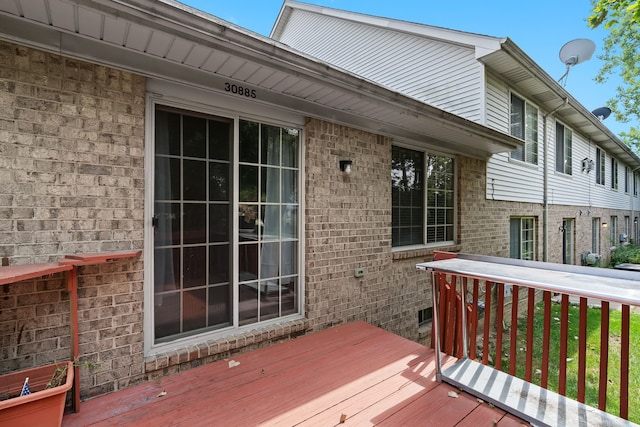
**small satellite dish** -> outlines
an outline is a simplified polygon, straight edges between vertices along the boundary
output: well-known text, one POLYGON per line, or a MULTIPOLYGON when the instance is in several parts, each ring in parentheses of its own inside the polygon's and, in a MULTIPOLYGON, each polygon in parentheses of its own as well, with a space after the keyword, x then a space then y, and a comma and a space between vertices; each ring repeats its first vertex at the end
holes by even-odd
POLYGON ((597 117, 600 121, 602 121, 610 116, 611 112, 612 112, 610 108, 606 107, 600 107, 592 111, 592 114, 597 117))
POLYGON ((594 42, 588 39, 575 39, 564 44, 560 50, 559 55, 560 60, 566 65, 566 73, 557 81, 561 83, 564 79, 563 85, 566 84, 566 77, 567 77, 571 66, 577 65, 590 59, 594 52, 596 47, 594 42))

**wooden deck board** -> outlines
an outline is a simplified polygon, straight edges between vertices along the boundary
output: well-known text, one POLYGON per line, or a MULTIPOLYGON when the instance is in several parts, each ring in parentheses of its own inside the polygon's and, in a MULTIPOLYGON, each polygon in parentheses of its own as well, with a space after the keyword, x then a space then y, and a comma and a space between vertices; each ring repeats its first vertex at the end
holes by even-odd
MULTIPOLYGON (((280 425, 284 426, 301 425, 417 425, 429 425, 427 420, 437 420, 438 426, 455 425, 483 405, 467 394, 455 400, 446 396, 453 387, 435 382, 434 351, 423 346, 362 322, 354 322, 233 357, 240 364, 231 368, 227 359, 163 378, 162 381, 146 383, 84 402, 79 413, 65 415, 62 422, 64 427, 98 425, 143 426, 280 425), (346 419, 340 423, 343 413, 346 419)), ((504 412, 484 404, 490 412, 481 419, 502 420, 504 412)))

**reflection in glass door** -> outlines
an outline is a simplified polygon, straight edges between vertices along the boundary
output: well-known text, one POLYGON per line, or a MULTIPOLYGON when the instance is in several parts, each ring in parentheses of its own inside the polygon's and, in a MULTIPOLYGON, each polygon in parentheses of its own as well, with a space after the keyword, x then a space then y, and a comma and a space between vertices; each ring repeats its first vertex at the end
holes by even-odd
POLYGON ((298 130, 268 125, 240 119, 239 150, 239 193, 238 216, 239 268, 238 309, 239 325, 245 325, 297 313, 299 309, 298 258, 298 130))

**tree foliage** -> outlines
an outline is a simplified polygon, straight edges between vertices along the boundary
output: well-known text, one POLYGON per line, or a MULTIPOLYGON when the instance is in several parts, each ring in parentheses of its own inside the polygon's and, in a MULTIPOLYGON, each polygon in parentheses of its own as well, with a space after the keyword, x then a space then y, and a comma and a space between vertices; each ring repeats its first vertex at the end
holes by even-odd
MULTIPOLYGON (((604 41, 604 53, 598 57, 605 62, 595 79, 599 83, 605 82, 610 75, 618 74, 622 80, 622 84, 617 87, 615 97, 609 101, 609 105, 618 121, 637 123, 640 119, 640 0, 592 0, 593 9, 591 15, 588 19, 588 23, 591 28, 602 26, 610 32, 604 41)), ((637 126, 632 126, 628 132, 621 133, 620 138, 636 151, 640 153, 640 131, 637 126)))

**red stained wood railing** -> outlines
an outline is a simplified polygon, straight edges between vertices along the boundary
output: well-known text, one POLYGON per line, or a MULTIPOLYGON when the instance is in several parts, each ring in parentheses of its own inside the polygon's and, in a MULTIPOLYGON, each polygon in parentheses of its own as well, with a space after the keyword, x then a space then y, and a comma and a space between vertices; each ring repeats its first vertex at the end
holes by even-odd
MULTIPOLYGON (((519 286, 513 284, 512 293, 512 311, 510 333, 510 343, 517 343, 518 329, 519 303, 519 286)), ((509 353, 510 357, 510 367, 509 371, 510 375, 516 375, 517 357, 517 353, 518 345, 511 345, 509 353)))
POLYGON ((503 338, 504 298, 504 283, 498 283, 496 291, 497 291, 496 324, 496 339, 495 362, 495 368, 501 370, 502 368, 502 358, 503 338))
POLYGON ((606 411, 607 401, 607 395, 608 375, 607 375, 609 356, 609 303, 605 301, 601 301, 601 313, 600 360, 600 370, 598 396, 598 409, 606 411))
POLYGON ((559 371, 558 393, 564 396, 566 395, 567 363, 568 351, 568 339, 569 311, 569 296, 563 293, 561 300, 560 335, 559 371))
POLYGON ((533 352, 534 319, 535 315, 535 289, 529 287, 528 292, 527 326, 526 339, 526 357, 525 380, 531 382, 532 378, 533 352))
POLYGON ((543 292, 544 309, 543 344, 541 365, 541 378, 540 385, 544 388, 548 388, 548 377, 549 353, 551 322, 551 293, 547 291, 543 292))
POLYGON ((485 280, 485 300, 484 323, 483 345, 482 360, 482 364, 488 364, 489 358, 489 350, 490 334, 491 312, 491 301, 492 289, 491 282, 485 280))
MULTIPOLYGON (((459 357, 463 357, 464 339, 468 344, 468 357, 516 376, 518 369, 518 355, 524 348, 525 354, 524 379, 547 389, 551 383, 557 384, 557 393, 567 396, 568 358, 577 358, 577 381, 575 395, 570 396, 585 404, 587 385, 588 299, 576 294, 570 301, 570 295, 527 286, 506 284, 492 279, 438 272, 434 276, 438 283, 439 303, 440 347, 445 353, 459 357), (543 310, 542 340, 540 344, 534 333, 536 310, 543 310), (550 369, 551 346, 557 346, 559 356, 557 372, 550 369), (578 319, 570 318, 570 308, 573 301, 578 301, 578 319), (577 339, 577 352, 569 355, 569 341, 577 339), (570 334, 569 324, 578 321, 577 336, 570 334), (466 337, 463 337, 462 310, 466 311, 466 337), (519 340, 519 326, 525 326, 524 345, 519 340), (541 346, 541 358, 534 363, 534 349, 541 346), (508 355, 509 364, 503 367, 502 354, 508 355), (508 331, 504 330, 505 321, 510 322, 508 331), (559 319, 556 310, 554 304, 559 304, 559 319), (552 333, 559 334, 559 339, 552 338, 552 333), (512 311, 504 313, 510 305, 512 311)), ((607 411, 607 389, 613 385, 609 380, 609 371, 610 303, 604 299, 596 303, 600 305, 600 348, 591 350, 599 352, 599 376, 597 384, 598 409, 607 411)), ((629 419, 629 384, 630 306, 622 303, 621 307, 619 401, 619 417, 629 419)))
POLYGON ((577 400, 582 403, 585 403, 586 385, 586 358, 587 336, 587 298, 582 297, 580 298, 579 319, 578 366, 578 393, 577 400))
POLYGON ((621 339, 620 388, 621 392, 620 397, 620 417, 628 420, 628 413, 629 399, 628 395, 629 383, 629 357, 630 321, 630 306, 625 304, 621 308, 621 339), (627 389, 626 393, 622 392, 627 389))

